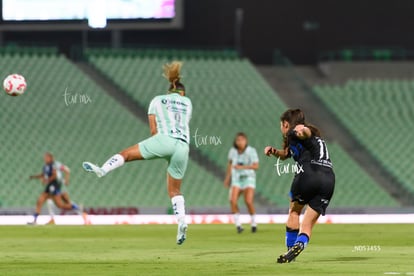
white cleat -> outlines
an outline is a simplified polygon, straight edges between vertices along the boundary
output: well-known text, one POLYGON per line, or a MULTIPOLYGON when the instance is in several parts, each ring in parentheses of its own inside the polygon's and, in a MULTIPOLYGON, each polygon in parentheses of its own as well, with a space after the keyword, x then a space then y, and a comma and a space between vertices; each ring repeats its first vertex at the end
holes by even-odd
POLYGON ((178 224, 177 237, 177 244, 179 245, 183 244, 186 239, 186 237, 188 226, 188 225, 184 223, 182 224, 178 224))
POLYGON ((106 173, 103 169, 89 162, 84 162, 83 161, 82 166, 86 172, 93 172, 99 177, 101 177, 105 175, 106 173))

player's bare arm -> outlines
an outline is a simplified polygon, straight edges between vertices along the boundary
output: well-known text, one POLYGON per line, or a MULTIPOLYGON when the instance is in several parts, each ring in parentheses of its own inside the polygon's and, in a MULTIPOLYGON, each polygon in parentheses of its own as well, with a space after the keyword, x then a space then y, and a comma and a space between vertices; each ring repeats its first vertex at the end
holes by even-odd
POLYGON ((280 150, 281 149, 277 149, 271 146, 266 146, 264 150, 264 154, 268 156, 274 156, 277 158, 281 158, 279 159, 283 160, 287 159, 289 155, 288 148, 280 150))
POLYGON ((226 170, 226 173, 224 181, 224 185, 226 188, 230 187, 231 176, 232 164, 231 159, 228 163, 226 170))
POLYGON ((308 138, 311 137, 312 134, 310 129, 304 125, 302 124, 298 125, 294 128, 294 130, 296 135, 299 139, 303 140, 308 138))
POLYGON ((150 114, 149 116, 148 114, 149 124, 149 125, 151 136, 153 136, 157 134, 157 130, 156 115, 154 114, 150 114))
POLYGON ((39 173, 41 174, 31 175, 30 174, 29 179, 42 179, 43 177, 43 173, 39 173))
POLYGON ((250 165, 237 165, 233 166, 234 169, 241 170, 247 170, 249 169, 254 170, 258 170, 259 168, 259 163, 254 163, 250 165))
POLYGON ((65 166, 67 165, 62 165, 61 168, 61 170, 64 174, 64 183, 67 187, 69 185, 70 175, 70 171, 69 167, 65 166))

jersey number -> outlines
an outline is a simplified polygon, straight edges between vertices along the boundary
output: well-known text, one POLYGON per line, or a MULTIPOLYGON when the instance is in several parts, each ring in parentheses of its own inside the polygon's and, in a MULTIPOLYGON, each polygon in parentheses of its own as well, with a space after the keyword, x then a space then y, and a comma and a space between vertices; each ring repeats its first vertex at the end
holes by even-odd
POLYGON ((328 160, 329 158, 329 153, 326 145, 324 140, 323 140, 319 138, 316 140, 318 141, 320 150, 319 155, 319 160, 328 160))
POLYGON ((176 122, 181 122, 181 114, 178 113, 174 113, 174 118, 176 122))

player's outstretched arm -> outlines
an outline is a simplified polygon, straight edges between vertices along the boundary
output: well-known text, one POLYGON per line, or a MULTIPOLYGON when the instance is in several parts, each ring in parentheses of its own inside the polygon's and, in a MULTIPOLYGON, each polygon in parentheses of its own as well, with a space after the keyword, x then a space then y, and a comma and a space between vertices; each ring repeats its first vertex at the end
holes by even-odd
POLYGON ((272 155, 283 160, 287 159, 289 156, 288 148, 281 150, 279 150, 271 146, 266 146, 264 150, 264 154, 268 156, 272 156, 272 155))
POLYGON ((255 163, 254 163, 250 165, 237 165, 233 166, 234 169, 239 170, 250 170, 248 169, 254 170, 258 170, 259 168, 259 163, 257 162, 255 163))
POLYGON ((69 167, 65 166, 67 165, 62 165, 61 170, 64 174, 64 184, 68 186, 69 185, 70 175, 70 171, 69 167))
POLYGON ((29 176, 29 179, 42 179, 43 178, 43 174, 41 172, 40 174, 32 175, 29 176))

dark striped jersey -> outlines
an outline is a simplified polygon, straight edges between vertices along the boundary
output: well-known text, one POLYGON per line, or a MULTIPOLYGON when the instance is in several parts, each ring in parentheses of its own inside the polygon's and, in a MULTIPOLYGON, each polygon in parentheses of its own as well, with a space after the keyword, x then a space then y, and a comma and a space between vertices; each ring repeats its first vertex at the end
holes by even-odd
POLYGON ((314 164, 332 168, 332 163, 330 159, 329 152, 325 142, 322 138, 316 136, 312 136, 306 139, 302 140, 297 137, 295 131, 290 131, 288 135, 287 139, 289 150, 290 157, 300 164, 314 164))
POLYGON ((53 168, 53 163, 49 163, 51 164, 45 164, 43 167, 43 175, 45 179, 49 179, 52 176, 54 167, 53 168))

